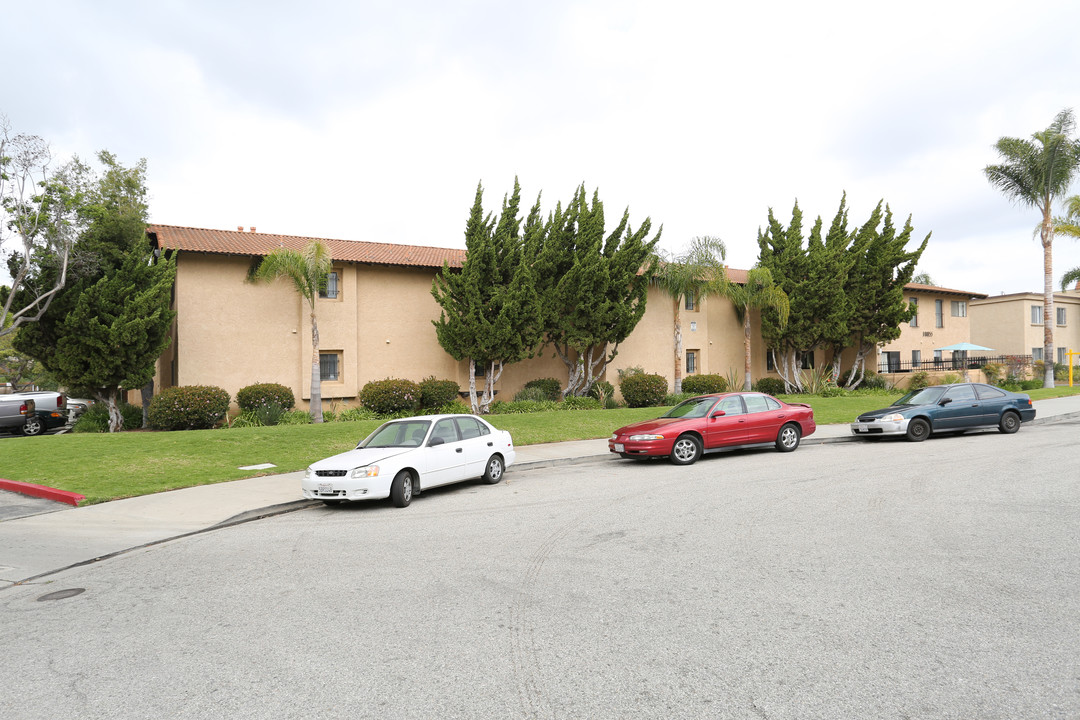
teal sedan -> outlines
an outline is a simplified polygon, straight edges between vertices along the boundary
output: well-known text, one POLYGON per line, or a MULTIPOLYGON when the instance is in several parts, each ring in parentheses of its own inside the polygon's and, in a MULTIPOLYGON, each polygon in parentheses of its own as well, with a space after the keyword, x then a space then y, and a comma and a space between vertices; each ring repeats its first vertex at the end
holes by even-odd
POLYGON ((1028 395, 1010 392, 998 387, 980 383, 961 383, 929 387, 909 392, 888 407, 862 414, 851 425, 852 434, 862 437, 903 436, 914 442, 923 441, 933 433, 948 432, 961 432, 971 429, 996 426, 1003 434, 1015 433, 1022 423, 1034 420, 1036 412, 1028 395))

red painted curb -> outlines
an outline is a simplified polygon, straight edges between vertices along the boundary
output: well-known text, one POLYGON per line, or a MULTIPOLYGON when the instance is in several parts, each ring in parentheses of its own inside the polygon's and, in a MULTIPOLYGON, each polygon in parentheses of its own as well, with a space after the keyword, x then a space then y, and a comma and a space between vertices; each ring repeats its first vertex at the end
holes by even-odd
POLYGON ((85 499, 84 495, 35 484, 8 480, 0 478, 0 489, 65 503, 75 506, 85 499))

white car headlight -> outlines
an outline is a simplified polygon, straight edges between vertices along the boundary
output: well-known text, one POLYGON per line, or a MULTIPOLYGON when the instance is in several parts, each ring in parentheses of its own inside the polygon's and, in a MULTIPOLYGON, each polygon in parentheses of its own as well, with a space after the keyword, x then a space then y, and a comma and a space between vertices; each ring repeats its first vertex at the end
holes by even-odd
POLYGON ((351 477, 355 478, 374 477, 379 475, 379 466, 375 465, 373 465, 353 469, 351 477))
POLYGON ((310 466, 306 469, 305 474, 305 479, 309 479, 309 480, 313 477, 314 473, 313 469, 310 466))
POLYGON ((628 438, 631 441, 638 441, 659 440, 664 438, 664 436, 659 434, 641 434, 639 435, 633 435, 628 438))
POLYGON ((879 419, 882 422, 900 422, 905 418, 899 413, 893 413, 888 415, 884 416, 879 419))

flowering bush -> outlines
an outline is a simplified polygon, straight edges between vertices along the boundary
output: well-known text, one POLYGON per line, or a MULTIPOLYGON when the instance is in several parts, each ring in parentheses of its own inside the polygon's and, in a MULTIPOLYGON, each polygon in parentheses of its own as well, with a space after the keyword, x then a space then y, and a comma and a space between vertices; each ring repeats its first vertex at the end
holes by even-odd
POLYGON ((150 426, 155 429, 166 430, 205 429, 214 427, 226 416, 230 402, 230 395, 221 388, 210 386, 180 386, 165 389, 155 395, 150 404, 148 413, 150 426))
POLYGON ((362 389, 360 395, 360 400, 363 406, 380 415, 386 415, 406 411, 414 411, 420 406, 421 390, 418 384, 409 380, 388 378, 384 380, 368 382, 362 389))
POLYGON ((285 386, 277 383, 257 383, 243 388, 238 391, 236 398, 237 403, 242 411, 254 411, 262 407, 267 407, 276 403, 281 409, 286 410, 292 409, 295 405, 295 398, 292 390, 285 386))

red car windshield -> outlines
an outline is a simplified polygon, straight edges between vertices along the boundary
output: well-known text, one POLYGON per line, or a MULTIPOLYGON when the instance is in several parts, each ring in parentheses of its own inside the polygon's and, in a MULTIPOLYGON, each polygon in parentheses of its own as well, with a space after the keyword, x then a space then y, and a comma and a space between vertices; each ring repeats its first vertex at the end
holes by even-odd
POLYGON ((714 397, 698 397, 686 400, 673 408, 662 416, 664 418, 701 418, 705 417, 718 399, 714 397))

